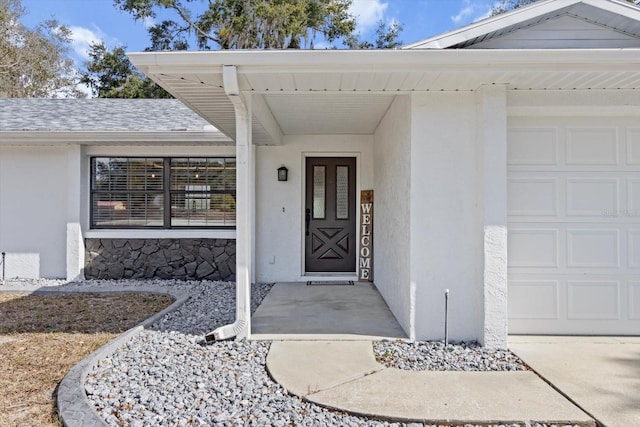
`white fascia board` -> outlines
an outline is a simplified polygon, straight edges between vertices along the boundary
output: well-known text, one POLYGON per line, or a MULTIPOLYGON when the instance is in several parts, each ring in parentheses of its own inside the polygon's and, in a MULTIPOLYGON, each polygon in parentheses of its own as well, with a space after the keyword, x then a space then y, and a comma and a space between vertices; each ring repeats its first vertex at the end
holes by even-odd
POLYGON ((638 6, 628 2, 624 0, 581 0, 582 3, 587 4, 606 11, 614 13, 637 20, 640 20, 640 9, 638 6))
MULTIPOLYGON (((221 72, 223 64, 235 64, 239 74, 286 73, 372 72, 402 72, 451 67, 460 70, 468 66, 470 72, 483 69, 521 69, 525 67, 540 70, 553 70, 561 67, 576 65, 585 70, 599 70, 604 69, 637 71, 640 63, 640 49, 634 48, 621 49, 517 49, 467 50, 463 49, 445 50, 366 50, 352 51, 348 50, 260 51, 171 52, 142 53, 128 54, 136 67, 146 63, 155 63, 144 72, 152 74, 181 74, 187 67, 190 72, 212 72, 216 68, 221 72), (185 67, 185 62, 191 66, 185 67)), ((240 90, 252 90, 242 86, 240 90)))
POLYGON ((463 43, 474 38, 537 18, 547 14, 551 14, 561 9, 580 3, 586 4, 602 10, 620 15, 627 18, 636 20, 640 23, 640 9, 632 4, 617 0, 547 0, 534 3, 530 5, 468 25, 453 31, 403 46, 402 49, 443 49, 463 43))
POLYGON ((127 145, 218 145, 234 145, 232 140, 218 132, 195 131, 147 132, 122 132, 118 131, 108 132, 88 132, 78 131, 72 132, 50 131, 0 131, 0 145, 63 145, 67 144, 94 145, 98 144, 127 145))

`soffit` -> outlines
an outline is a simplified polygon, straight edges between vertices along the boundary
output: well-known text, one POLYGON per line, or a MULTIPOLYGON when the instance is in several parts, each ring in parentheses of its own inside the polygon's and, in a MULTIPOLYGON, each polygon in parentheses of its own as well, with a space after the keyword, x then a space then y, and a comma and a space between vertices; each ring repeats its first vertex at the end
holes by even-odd
MULTIPOLYGON (((241 89, 255 97, 263 97, 271 113, 284 134, 372 134, 394 98, 395 94, 371 94, 369 88, 373 87, 381 90, 390 83, 390 72, 374 76, 367 73, 325 75, 300 73, 287 75, 279 74, 241 75, 239 79, 241 89), (335 93, 338 86, 329 83, 334 79, 343 80, 344 93, 335 93)), ((163 74, 154 76, 154 79, 188 106, 231 138, 235 138, 235 113, 232 105, 224 91, 221 75, 192 74, 187 73, 178 75, 163 74)), ((254 115, 252 122, 253 128, 253 143, 260 145, 268 145, 274 143, 260 120, 254 115)))
POLYGON ((366 94, 329 94, 321 92, 308 94, 298 94, 266 95, 265 99, 284 134, 294 135, 299 134, 373 134, 378 124, 394 99, 394 95, 366 94))
MULTIPOLYGON (((186 54, 173 57, 171 53, 133 54, 133 63, 195 111, 231 138, 235 137, 235 112, 225 93, 221 79, 222 64, 236 64, 240 89, 246 100, 251 99, 255 111, 267 112, 282 134, 372 134, 395 96, 422 91, 473 91, 484 85, 503 84, 510 90, 583 90, 640 89, 640 49, 603 50, 530 50, 525 52, 511 50, 417 50, 361 52, 319 51, 287 51, 213 52, 186 54), (197 61, 204 62, 209 62, 206 67, 199 66, 197 61), (148 66, 139 58, 153 64, 148 66)), ((262 122, 264 115, 253 114, 254 144, 277 144, 262 122)))
MULTIPOLYGON (((236 131, 235 126, 235 111, 223 88, 221 73, 200 73, 178 72, 176 73, 162 73, 150 75, 155 81, 194 111, 226 135, 235 140, 236 131)), ((253 142, 260 145, 272 143, 271 138, 260 121, 253 117, 252 123, 253 129, 253 142)))

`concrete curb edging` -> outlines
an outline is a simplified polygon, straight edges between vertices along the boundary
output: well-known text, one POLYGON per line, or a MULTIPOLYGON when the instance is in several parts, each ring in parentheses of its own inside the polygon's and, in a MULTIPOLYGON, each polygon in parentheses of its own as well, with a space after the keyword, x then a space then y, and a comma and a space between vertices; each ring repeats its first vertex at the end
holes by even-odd
POLYGON ((64 427, 80 427, 107 426, 107 424, 88 401, 84 385, 84 378, 94 368, 98 361, 112 354, 123 344, 162 317, 178 309, 191 295, 186 291, 179 291, 168 288, 148 287, 140 287, 135 289, 44 289, 28 292, 30 294, 44 294, 48 293, 55 294, 100 293, 108 294, 131 293, 148 293, 171 296, 176 299, 170 306, 148 318, 136 326, 130 329, 98 349, 89 355, 71 369, 65 376, 58 386, 56 405, 64 427))

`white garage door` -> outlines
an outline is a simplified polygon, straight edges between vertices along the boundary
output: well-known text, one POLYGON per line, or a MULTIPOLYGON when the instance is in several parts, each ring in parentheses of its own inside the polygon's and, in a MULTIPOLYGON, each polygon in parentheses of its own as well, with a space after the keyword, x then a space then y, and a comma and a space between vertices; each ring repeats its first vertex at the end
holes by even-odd
POLYGON ((602 118, 512 118, 509 122, 508 147, 508 198, 509 332, 543 334, 601 334, 640 335, 640 119, 602 118))

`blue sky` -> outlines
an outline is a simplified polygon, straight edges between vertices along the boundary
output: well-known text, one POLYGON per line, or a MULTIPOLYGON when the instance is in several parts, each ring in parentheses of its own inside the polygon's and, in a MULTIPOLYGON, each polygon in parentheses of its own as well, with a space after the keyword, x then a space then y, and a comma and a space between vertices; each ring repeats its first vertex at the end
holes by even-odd
MULTIPOLYGON (((22 4, 28 10, 23 23, 31 26, 45 19, 54 18, 70 28, 73 33, 73 55, 79 66, 86 58, 86 50, 91 42, 102 40, 110 47, 120 44, 126 45, 128 51, 140 51, 149 45, 146 27, 150 22, 135 21, 129 14, 120 11, 115 8, 112 0, 22 0, 22 4)), ((400 39, 405 43, 409 43, 451 30, 487 16, 491 6, 497 0, 353 0, 352 13, 358 17, 360 33, 365 36, 370 35, 379 19, 389 22, 396 20, 405 25, 400 39)))

